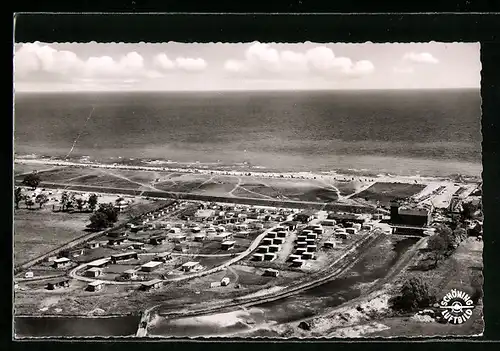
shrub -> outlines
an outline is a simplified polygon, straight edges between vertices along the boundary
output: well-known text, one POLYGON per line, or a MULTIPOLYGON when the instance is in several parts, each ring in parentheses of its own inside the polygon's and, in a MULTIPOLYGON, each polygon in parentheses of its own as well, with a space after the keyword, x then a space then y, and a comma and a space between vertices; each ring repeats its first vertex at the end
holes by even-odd
POLYGON ((390 301, 391 307, 395 310, 403 312, 411 312, 417 309, 425 308, 436 302, 435 294, 431 292, 427 284, 419 278, 411 278, 404 283, 400 291, 400 295, 395 297, 390 301))

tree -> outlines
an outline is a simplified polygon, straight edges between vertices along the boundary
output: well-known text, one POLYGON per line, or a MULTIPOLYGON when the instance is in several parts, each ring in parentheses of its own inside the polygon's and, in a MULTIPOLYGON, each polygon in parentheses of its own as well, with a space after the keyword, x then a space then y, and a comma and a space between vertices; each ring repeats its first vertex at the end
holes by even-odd
POLYGON ((94 212, 90 217, 90 221, 91 223, 87 226, 90 228, 96 230, 100 230, 107 227, 111 225, 111 224, 107 217, 105 213, 101 212, 94 212))
POLYGON ((428 239, 428 248, 431 252, 434 258, 434 267, 437 267, 439 261, 443 258, 446 253, 448 248, 448 244, 442 235, 435 234, 428 239))
POLYGON ((69 196, 67 192, 66 191, 61 194, 61 198, 60 202, 62 206, 62 211, 64 211, 66 210, 66 206, 69 200, 69 196))
POLYGON ((15 197, 14 195, 15 207, 17 209, 19 209, 19 203, 24 199, 24 195, 22 193, 22 189, 19 187, 17 187, 14 192, 15 197))
POLYGON ((48 196, 43 193, 41 193, 37 195, 35 199, 35 202, 39 204, 39 208, 42 208, 44 204, 48 202, 49 201, 48 196))
POLYGON ((467 232, 464 228, 460 227, 459 227, 454 230, 452 235, 455 243, 458 245, 459 244, 467 238, 467 232))
POLYGON ((473 219, 474 219, 475 215, 476 212, 480 209, 480 205, 472 202, 466 202, 462 203, 462 209, 461 214, 462 220, 473 219))
POLYGON ((31 208, 34 204, 33 200, 31 198, 27 197, 25 199, 25 204, 29 210, 30 208, 31 210, 31 208))
POLYGON ((96 194, 91 194, 88 200, 88 205, 91 211, 94 211, 96 207, 98 202, 98 198, 96 194))
POLYGON ((424 281, 419 278, 411 278, 405 282, 401 288, 399 296, 394 297, 391 301, 392 308, 404 312, 411 312, 417 309, 425 308, 436 302, 436 295, 430 290, 428 285, 424 281))
POLYGON ((77 209, 81 212, 83 209, 83 205, 84 207, 85 201, 81 198, 76 198, 75 200, 77 209))
POLYGON ((118 219, 118 212, 116 208, 110 203, 106 204, 101 204, 96 212, 100 212, 105 214, 109 222, 113 223, 117 221, 118 219))
POLYGON ((40 178, 38 174, 34 172, 33 173, 27 174, 24 178, 22 182, 22 184, 30 187, 34 189, 36 189, 40 183, 40 178))

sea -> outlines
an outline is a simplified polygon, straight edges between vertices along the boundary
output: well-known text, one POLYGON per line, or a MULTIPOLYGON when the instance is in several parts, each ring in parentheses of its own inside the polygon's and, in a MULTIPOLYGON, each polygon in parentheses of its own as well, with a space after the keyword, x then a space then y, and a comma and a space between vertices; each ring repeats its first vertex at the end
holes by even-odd
POLYGON ((132 160, 241 164, 260 169, 288 172, 324 172, 344 170, 403 175, 443 176, 456 174, 481 176, 481 98, 479 89, 442 90, 300 91, 181 92, 15 93, 14 149, 16 157, 30 155, 35 156, 85 158, 95 161, 132 160))

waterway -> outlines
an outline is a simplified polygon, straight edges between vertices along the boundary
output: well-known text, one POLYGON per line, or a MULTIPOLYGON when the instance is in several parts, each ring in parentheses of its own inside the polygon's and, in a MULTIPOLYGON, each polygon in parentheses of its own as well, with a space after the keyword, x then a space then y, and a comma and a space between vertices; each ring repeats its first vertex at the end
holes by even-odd
POLYGON ((138 315, 130 315, 125 316, 94 318, 70 317, 14 317, 14 328, 16 338, 34 338, 67 337, 118 337, 135 336, 140 319, 138 315))
MULTIPOLYGON (((147 335, 159 337, 190 337, 231 335, 237 332, 249 331, 257 326, 289 323, 316 315, 328 308, 334 307, 360 296, 379 279, 384 278, 407 250, 417 242, 418 238, 387 236, 382 236, 367 249, 361 259, 345 272, 335 279, 322 285, 286 298, 253 306, 247 309, 239 309, 231 312, 185 318, 167 319, 157 317, 152 321, 147 335)), ((278 336, 269 328, 262 328, 251 336, 278 336)))

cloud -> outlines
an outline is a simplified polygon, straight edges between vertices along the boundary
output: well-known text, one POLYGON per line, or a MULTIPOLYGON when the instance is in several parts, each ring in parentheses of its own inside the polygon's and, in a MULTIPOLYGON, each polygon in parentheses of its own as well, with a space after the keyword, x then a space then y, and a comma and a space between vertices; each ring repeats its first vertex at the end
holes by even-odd
POLYGON ((351 77, 356 77, 366 75, 372 73, 375 67, 372 62, 365 60, 355 62, 346 57, 337 57, 330 48, 323 46, 319 46, 308 50, 304 52, 297 52, 289 50, 280 51, 272 47, 269 44, 254 42, 245 52, 243 60, 230 59, 225 62, 224 67, 227 72, 258 76, 268 73, 277 74, 296 74, 313 73, 326 76, 351 77))
POLYGON ((404 53, 403 60, 404 60, 417 63, 421 63, 436 64, 440 61, 431 54, 426 52, 417 53, 413 52, 409 52, 405 54, 404 53))
POLYGON ((175 60, 175 62, 177 67, 182 70, 192 72, 199 72, 205 70, 207 66, 207 64, 204 59, 198 58, 188 58, 180 57, 175 60))
POLYGON ((146 79, 153 79, 163 77, 162 71, 173 70, 195 72, 199 72, 205 69, 207 65, 203 59, 199 58, 196 59, 181 57, 171 61, 164 53, 157 55, 153 58, 153 67, 147 67, 146 62, 142 55, 134 51, 128 53, 117 58, 106 56, 90 57, 86 59, 79 58, 73 51, 57 50, 47 44, 34 43, 24 44, 15 52, 14 65, 16 80, 27 81, 84 81, 109 82, 109 80, 135 82, 146 79))
POLYGON ((414 71, 413 67, 401 67, 397 66, 393 68, 393 72, 401 74, 410 74, 414 72, 414 71))

